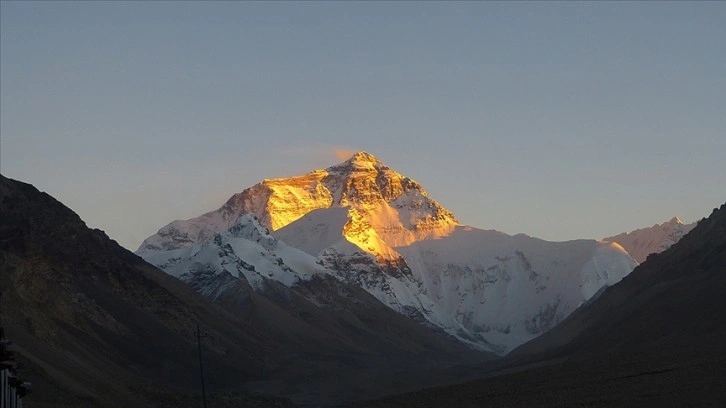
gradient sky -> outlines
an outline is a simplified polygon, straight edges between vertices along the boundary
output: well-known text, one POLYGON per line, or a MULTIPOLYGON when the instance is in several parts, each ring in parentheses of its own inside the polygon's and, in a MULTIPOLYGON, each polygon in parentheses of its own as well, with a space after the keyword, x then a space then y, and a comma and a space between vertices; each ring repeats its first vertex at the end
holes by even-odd
POLYGON ((464 224, 556 240, 602 237, 666 221, 676 215, 695 222, 726 200, 726 2, 562 3, 263 2, 178 3, 172 2, 1 2, 0 13, 0 171, 6 176, 34 184, 76 211, 92 227, 100 228, 130 250, 173 219, 186 219, 219 207, 229 196, 266 178, 289 176, 336 164, 346 152, 365 150, 419 183, 464 224))

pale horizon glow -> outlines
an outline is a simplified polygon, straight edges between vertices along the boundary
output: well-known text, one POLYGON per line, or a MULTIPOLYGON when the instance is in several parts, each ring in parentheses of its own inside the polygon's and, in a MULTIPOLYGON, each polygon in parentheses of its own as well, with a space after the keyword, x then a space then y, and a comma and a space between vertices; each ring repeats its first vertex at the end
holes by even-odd
POLYGON ((35 185, 77 212, 90 227, 99 228, 130 250, 172 220, 190 218, 218 208, 232 195, 267 178, 287 177, 334 165, 363 149, 395 170, 415 180, 465 225, 559 241, 583 238, 597 239, 679 218, 688 224, 707 215, 726 201, 723 179, 726 147, 726 57, 722 43, 726 35, 726 3, 720 2, 564 2, 388 2, 4 2, 0 3, 0 172, 5 176, 35 185))

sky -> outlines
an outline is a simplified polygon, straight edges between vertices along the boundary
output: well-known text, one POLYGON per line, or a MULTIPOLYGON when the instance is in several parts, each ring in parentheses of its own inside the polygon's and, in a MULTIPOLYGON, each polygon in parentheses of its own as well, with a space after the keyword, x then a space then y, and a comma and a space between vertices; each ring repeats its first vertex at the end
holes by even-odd
POLYGON ((726 201, 726 2, 4 2, 0 3, 0 173, 34 185, 76 211, 90 227, 99 228, 131 250, 171 220, 191 218, 219 207, 232 195, 267 178, 291 176, 336 164, 355 151, 366 151, 421 185, 464 224, 553 240, 604 237, 666 221, 676 215, 688 222, 698 220, 726 201))

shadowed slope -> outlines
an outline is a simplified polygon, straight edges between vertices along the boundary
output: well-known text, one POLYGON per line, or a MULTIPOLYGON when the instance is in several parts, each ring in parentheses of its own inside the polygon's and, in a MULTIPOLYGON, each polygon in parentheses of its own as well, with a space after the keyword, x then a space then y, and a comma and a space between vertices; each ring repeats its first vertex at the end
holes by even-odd
POLYGON ((218 388, 234 388, 242 381, 255 379, 265 375, 265 356, 273 353, 262 339, 234 324, 235 318, 223 309, 208 302, 187 286, 153 267, 112 241, 101 230, 89 230, 77 215, 47 194, 39 192, 32 186, 0 176, 0 201, 3 222, 0 226, 0 259, 2 263, 2 323, 17 344, 16 350, 29 365, 63 392, 46 394, 47 388, 38 388, 29 401, 112 406, 143 405, 154 399, 153 405, 164 405, 163 401, 156 401, 151 394, 198 387, 198 366, 193 328, 197 320, 211 336, 205 339, 209 382, 218 388))
POLYGON ((726 204, 698 224, 689 234, 663 253, 651 256, 628 276, 574 313, 551 331, 513 351, 507 359, 481 370, 480 375, 488 378, 450 387, 436 389, 352 405, 358 407, 500 407, 538 407, 703 406, 721 406, 726 387, 726 297, 726 204))

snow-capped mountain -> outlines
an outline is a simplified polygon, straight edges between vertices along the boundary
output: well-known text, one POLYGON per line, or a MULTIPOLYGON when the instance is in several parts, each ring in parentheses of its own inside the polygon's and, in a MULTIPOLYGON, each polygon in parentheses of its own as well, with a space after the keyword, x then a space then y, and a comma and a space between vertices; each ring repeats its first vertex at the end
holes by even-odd
POLYGON ((430 198, 418 183, 390 169, 373 156, 364 152, 358 152, 350 159, 338 165, 314 171, 302 176, 266 180, 233 196, 219 209, 189 220, 172 222, 144 241, 136 252, 141 255, 147 252, 180 248, 210 239, 214 234, 230 227, 243 214, 254 214, 262 225, 274 231, 287 225, 313 210, 334 207, 350 207, 352 221, 346 229, 346 238, 365 249, 383 256, 389 255, 387 247, 409 244, 418 240, 446 235, 457 223, 452 213, 430 198))
POLYGON ((649 254, 659 253, 667 249, 678 241, 695 227, 697 223, 684 224, 677 216, 670 220, 661 224, 656 224, 651 227, 643 228, 609 237, 603 239, 604 241, 615 242, 619 244, 639 263, 644 262, 649 254))
POLYGON ((587 240, 553 243, 520 234, 516 236, 459 225, 453 214, 429 197, 418 183, 392 170, 368 153, 360 152, 341 164, 296 177, 267 180, 231 197, 220 209, 186 221, 174 221, 144 242, 136 253, 169 273, 187 280, 194 274, 227 272, 249 282, 257 291, 264 291, 266 279, 272 279, 291 287, 319 273, 361 287, 391 308, 423 324, 439 328, 471 346, 501 354, 549 329, 606 286, 616 283, 631 271, 636 263, 619 244, 587 240))

